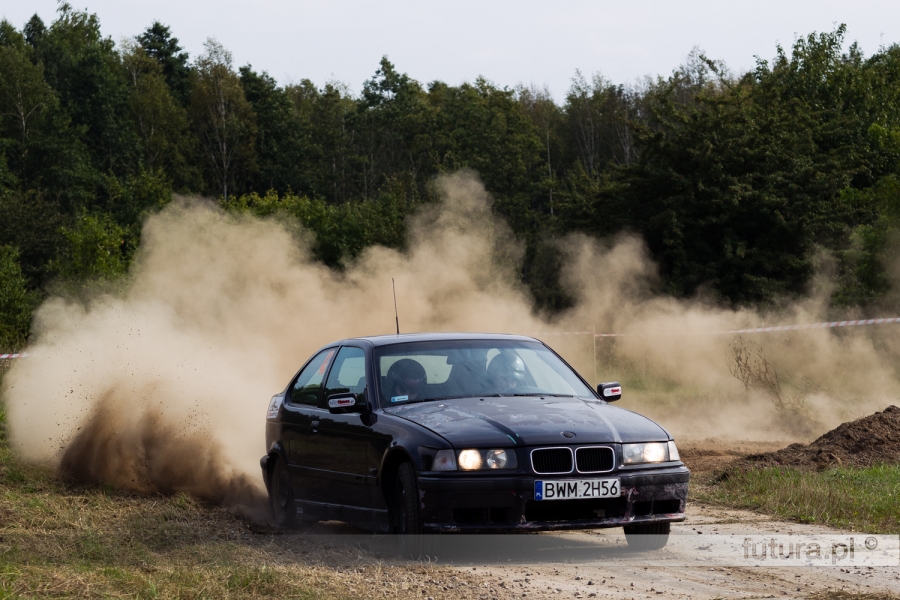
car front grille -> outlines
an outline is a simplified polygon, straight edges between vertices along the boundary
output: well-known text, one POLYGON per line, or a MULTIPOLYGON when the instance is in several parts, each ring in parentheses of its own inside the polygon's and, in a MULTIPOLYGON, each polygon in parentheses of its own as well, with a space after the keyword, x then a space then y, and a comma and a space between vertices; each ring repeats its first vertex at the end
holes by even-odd
POLYGON ((594 473, 607 472, 612 470, 614 466, 614 454, 612 449, 607 447, 588 447, 576 449, 575 454, 577 470, 582 473, 594 473))
POLYGON ((535 473, 542 474, 555 474, 570 473, 573 469, 573 458, 571 449, 567 448, 549 448, 545 449, 536 449, 531 454, 532 465, 535 473))

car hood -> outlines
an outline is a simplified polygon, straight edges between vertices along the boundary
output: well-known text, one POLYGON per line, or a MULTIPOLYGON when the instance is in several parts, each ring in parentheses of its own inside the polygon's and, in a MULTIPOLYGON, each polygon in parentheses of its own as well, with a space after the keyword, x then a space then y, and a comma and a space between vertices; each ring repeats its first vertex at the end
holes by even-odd
POLYGON ((662 441, 671 439, 666 431, 648 418, 594 399, 547 397, 494 397, 490 398, 467 398, 437 401, 389 407, 384 412, 412 421, 442 436, 457 448, 470 446, 481 447, 519 445, 569 444, 662 441), (574 437, 564 437, 563 432, 575 433, 574 437))

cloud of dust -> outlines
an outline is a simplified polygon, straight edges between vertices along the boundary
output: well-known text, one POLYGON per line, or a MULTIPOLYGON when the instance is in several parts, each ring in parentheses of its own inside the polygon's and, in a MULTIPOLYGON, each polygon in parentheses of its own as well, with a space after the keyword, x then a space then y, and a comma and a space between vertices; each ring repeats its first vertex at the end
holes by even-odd
MULTIPOLYGON (((589 379, 620 380, 628 386, 622 404, 654 417, 678 438, 739 437, 743 439, 786 439, 791 431, 777 426, 782 415, 762 391, 744 389, 728 370, 733 336, 702 333, 763 324, 766 316, 750 310, 726 310, 695 301, 681 301, 653 294, 654 267, 638 238, 625 236, 605 243, 574 235, 557 243, 567 259, 562 281, 578 301, 574 308, 550 321, 535 315, 529 295, 518 281, 522 251, 506 224, 492 215, 489 196, 473 174, 463 172, 437 180, 443 202, 425 207, 410 219, 408 251, 371 247, 341 274, 313 261, 308 235, 299 235, 275 221, 226 214, 204 200, 180 199, 146 221, 140 248, 124 291, 82 302, 53 297, 38 310, 29 359, 18 361, 3 380, 11 444, 24 459, 57 464, 65 475, 79 481, 104 481, 127 488, 162 492, 181 491, 229 505, 254 504, 263 492, 258 461, 264 450, 264 415, 270 395, 281 390, 306 358, 320 346, 343 337, 392 333, 394 324, 390 278, 395 278, 402 331, 482 331, 530 334, 546 340, 589 379), (592 336, 553 333, 592 330, 635 334, 593 341, 592 336)), ((753 337, 777 371, 786 389, 797 391, 821 432, 848 417, 884 407, 900 394, 900 381, 894 368, 900 345, 882 330, 860 328, 852 331, 816 331, 753 337)), ((780 322, 818 321, 826 307, 821 294, 778 313, 780 322)))

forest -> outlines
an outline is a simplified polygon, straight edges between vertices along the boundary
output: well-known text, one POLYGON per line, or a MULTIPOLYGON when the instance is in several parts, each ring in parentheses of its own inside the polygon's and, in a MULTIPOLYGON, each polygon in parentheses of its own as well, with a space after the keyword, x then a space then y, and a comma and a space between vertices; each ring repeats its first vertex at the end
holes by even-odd
POLYGON ((159 22, 120 44, 102 34, 99 17, 62 3, 51 24, 34 15, 22 28, 0 21, 0 353, 25 346, 34 311, 42 299, 90 283, 124 278, 140 240, 142 220, 180 194, 213 197, 225 210, 296 219, 315 235, 315 257, 338 271, 372 243, 403 249, 407 214, 435 199, 431 183, 438 174, 467 169, 476 172, 495 199, 494 211, 508 222, 525 251, 520 268, 522 281, 534 297, 536 309, 553 315, 572 304, 557 280, 561 255, 553 241, 573 232, 604 240, 623 232, 641 236, 659 270, 658 292, 678 297, 702 296, 719 305, 769 307, 808 294, 813 275, 824 270, 833 281, 832 309, 876 316, 889 306, 900 218, 900 45, 883 46, 867 57, 842 27, 798 37, 790 48, 778 47, 749 72, 736 74, 696 49, 675 72, 624 84, 576 72, 561 103, 546 89, 533 86, 500 87, 482 77, 458 86, 413 80, 385 56, 357 95, 341 82, 282 84, 252 65, 235 66, 228 50, 211 37, 200 56, 188 56, 169 27, 159 22))

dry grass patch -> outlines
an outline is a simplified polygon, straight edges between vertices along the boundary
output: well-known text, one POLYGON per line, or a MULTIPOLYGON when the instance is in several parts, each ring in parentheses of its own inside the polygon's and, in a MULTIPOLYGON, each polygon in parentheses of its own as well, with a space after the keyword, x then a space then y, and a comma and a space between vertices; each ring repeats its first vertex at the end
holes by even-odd
POLYGON ((899 596, 895 594, 885 593, 874 593, 839 591, 830 590, 819 592, 806 597, 807 600, 898 600, 899 596))
POLYGON ((188 496, 143 496, 103 486, 69 486, 60 481, 50 469, 19 463, 11 453, 0 432, 0 599, 26 597, 203 598, 482 598, 507 598, 509 593, 480 575, 424 564, 408 564, 379 558, 336 537, 328 541, 299 532, 281 533, 255 525, 222 508, 205 505, 188 496))

